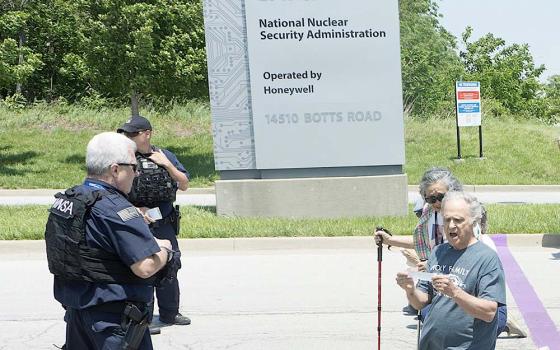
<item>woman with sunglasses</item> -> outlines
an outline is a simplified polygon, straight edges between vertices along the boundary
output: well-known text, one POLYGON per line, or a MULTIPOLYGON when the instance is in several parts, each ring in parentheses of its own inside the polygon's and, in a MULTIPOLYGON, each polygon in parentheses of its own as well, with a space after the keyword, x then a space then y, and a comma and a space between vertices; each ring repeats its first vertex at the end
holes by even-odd
MULTIPOLYGON (((424 271, 427 260, 433 247, 444 242, 443 228, 443 217, 439 214, 441 207, 441 202, 448 191, 462 191, 462 185, 452 174, 447 168, 437 167, 433 167, 425 172, 419 184, 419 193, 425 202, 418 223, 413 232, 413 236, 391 236, 386 232, 381 230, 375 231, 375 238, 377 243, 382 242, 383 244, 410 249, 414 249, 417 255, 416 259, 420 261, 417 266, 420 271, 424 271)), ((415 259, 414 256, 409 259, 415 259)))

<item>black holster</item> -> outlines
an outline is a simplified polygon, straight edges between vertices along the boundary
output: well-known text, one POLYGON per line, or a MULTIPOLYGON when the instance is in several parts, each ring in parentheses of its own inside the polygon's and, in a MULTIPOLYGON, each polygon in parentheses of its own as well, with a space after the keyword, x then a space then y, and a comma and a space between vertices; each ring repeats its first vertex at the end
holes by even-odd
POLYGON ((180 207, 179 205, 175 205, 174 208, 174 212, 175 220, 174 220, 176 236, 179 236, 180 232, 180 222, 181 218, 180 207))
POLYGON ((151 307, 153 304, 148 305, 144 310, 140 310, 137 306, 131 303, 127 303, 122 315, 122 328, 126 330, 126 332, 123 338, 120 348, 122 350, 136 350, 140 345, 149 326, 151 311, 151 307))

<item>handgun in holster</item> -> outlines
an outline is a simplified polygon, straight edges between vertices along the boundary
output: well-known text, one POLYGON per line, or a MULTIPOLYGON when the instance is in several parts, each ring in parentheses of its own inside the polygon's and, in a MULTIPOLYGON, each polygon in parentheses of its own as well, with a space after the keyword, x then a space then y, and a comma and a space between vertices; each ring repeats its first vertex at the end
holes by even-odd
POLYGON ((120 349, 123 350, 137 350, 140 345, 149 326, 149 320, 151 313, 149 304, 144 310, 140 310, 137 306, 128 302, 123 313, 122 325, 126 332, 123 338, 120 349))
POLYGON ((170 260, 166 264, 157 274, 155 286, 157 287, 169 282, 177 278, 177 272, 181 267, 181 263, 180 259, 181 255, 180 251, 168 250, 168 254, 172 254, 170 260))

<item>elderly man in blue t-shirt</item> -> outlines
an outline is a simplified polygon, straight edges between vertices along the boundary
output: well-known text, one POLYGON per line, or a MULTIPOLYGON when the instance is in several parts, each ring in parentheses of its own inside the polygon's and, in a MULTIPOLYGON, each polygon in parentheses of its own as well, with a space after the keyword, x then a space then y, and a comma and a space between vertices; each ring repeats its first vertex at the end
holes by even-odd
POLYGON ((409 272, 397 273, 397 284, 405 290, 410 304, 417 309, 421 309, 428 304, 432 304, 431 312, 425 321, 421 336, 419 348, 424 350, 433 349, 494 349, 496 344, 497 312, 498 306, 506 304, 505 277, 502 265, 496 253, 490 248, 476 239, 474 232, 482 216, 482 207, 475 197, 462 192, 448 192, 442 204, 442 210, 444 222, 444 229, 448 242, 437 246, 429 258, 427 271, 432 274, 429 281, 421 279, 416 288, 409 272))

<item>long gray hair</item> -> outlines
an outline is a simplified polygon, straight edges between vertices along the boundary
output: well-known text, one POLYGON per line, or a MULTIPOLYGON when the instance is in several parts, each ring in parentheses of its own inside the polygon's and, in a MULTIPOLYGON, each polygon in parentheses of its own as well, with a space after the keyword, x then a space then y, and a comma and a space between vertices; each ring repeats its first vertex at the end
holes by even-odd
POLYGON ((131 162, 129 150, 132 150, 133 154, 136 150, 136 144, 124 135, 113 132, 104 132, 94 136, 89 142, 87 146, 86 157, 86 166, 88 176, 92 176, 96 177, 104 175, 112 164, 117 163, 129 163, 131 162))
POLYGON ((428 187, 436 183, 441 182, 447 186, 448 191, 462 191, 463 187, 457 178, 453 175, 449 169, 442 167, 432 167, 425 172, 420 182, 419 187, 419 192, 424 199, 426 196, 426 191, 428 187))

